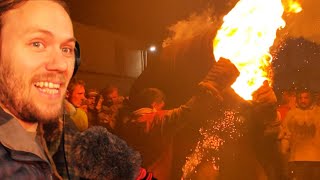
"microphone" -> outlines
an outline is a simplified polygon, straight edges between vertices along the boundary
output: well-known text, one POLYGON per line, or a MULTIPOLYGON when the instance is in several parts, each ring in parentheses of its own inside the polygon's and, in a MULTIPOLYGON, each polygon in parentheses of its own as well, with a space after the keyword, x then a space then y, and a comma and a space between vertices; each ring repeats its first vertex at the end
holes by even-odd
POLYGON ((140 176, 141 170, 141 162, 142 162, 140 153, 139 153, 128 146, 125 141, 119 138, 115 135, 111 133, 104 127, 94 126, 76 135, 73 142, 71 146, 71 162, 74 167, 76 172, 81 178, 92 179, 106 179, 110 180, 129 179, 136 179, 140 176))

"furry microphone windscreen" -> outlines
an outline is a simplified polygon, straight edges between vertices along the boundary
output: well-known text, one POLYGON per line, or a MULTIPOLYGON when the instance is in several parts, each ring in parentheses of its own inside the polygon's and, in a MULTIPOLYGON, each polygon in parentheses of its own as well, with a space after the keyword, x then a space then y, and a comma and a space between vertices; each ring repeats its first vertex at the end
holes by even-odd
POLYGON ((90 179, 125 180, 129 180, 134 179, 138 176, 142 160, 140 154, 129 147, 126 142, 111 133, 105 128, 96 126, 88 129, 81 133, 77 134, 72 144, 71 149, 71 158, 72 164, 75 168, 76 172, 83 178, 90 179))

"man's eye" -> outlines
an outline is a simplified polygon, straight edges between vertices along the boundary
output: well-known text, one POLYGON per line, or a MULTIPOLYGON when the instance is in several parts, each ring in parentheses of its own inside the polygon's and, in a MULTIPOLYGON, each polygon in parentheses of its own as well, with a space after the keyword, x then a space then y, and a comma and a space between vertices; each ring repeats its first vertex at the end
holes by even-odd
POLYGON ((44 44, 40 42, 32 42, 32 44, 31 45, 36 48, 44 48, 44 44))
POLYGON ((74 51, 73 48, 65 47, 63 49, 62 47, 62 52, 66 55, 73 55, 74 51))

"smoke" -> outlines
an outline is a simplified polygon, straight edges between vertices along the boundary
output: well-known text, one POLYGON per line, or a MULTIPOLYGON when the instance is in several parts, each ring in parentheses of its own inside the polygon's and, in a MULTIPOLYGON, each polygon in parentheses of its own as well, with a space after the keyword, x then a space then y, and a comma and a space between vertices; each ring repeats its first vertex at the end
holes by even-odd
POLYGON ((166 39, 165 39, 162 45, 163 48, 168 46, 175 42, 184 41, 209 32, 215 33, 220 26, 222 21, 221 22, 221 17, 216 17, 213 15, 213 11, 212 9, 208 9, 206 10, 205 10, 200 13, 194 13, 189 16, 186 20, 182 20, 171 26, 168 29, 170 36, 166 39))
POLYGON ((223 18, 236 4, 240 0, 209 0, 207 5, 205 9, 200 12, 196 12, 192 13, 187 19, 178 21, 178 22, 168 27, 169 34, 168 38, 164 40, 162 46, 166 47, 174 43, 183 41, 191 39, 202 34, 213 34, 212 41, 217 31, 221 26, 223 22, 223 18))
MULTIPOLYGON (((216 12, 211 8, 204 10, 200 13, 194 13, 190 15, 187 19, 179 21, 175 24, 170 26, 168 29, 170 35, 167 39, 166 38, 161 46, 166 47, 174 42, 181 41, 193 38, 203 33, 207 33, 210 28, 214 34, 219 29, 222 24, 222 20, 223 16, 227 14, 239 0, 231 0, 224 5, 225 6, 219 7, 224 9, 222 12, 216 8, 216 12)), ((318 13, 318 7, 320 7, 320 1, 308 0, 296 0, 300 3, 303 10, 299 13, 286 13, 283 17, 286 22, 286 27, 279 32, 274 48, 278 48, 282 41, 288 37, 298 38, 301 37, 308 40, 313 42, 320 43, 320 13, 318 13)), ((288 2, 288 0, 281 0, 284 4, 288 2)), ((269 11, 272 13, 272 10, 269 11)))

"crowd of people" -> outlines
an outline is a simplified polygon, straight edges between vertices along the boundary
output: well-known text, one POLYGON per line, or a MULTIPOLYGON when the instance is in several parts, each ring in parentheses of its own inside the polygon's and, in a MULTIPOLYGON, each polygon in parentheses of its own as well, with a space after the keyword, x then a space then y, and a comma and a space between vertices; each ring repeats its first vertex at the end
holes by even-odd
POLYGON ((61 0, 34 1, 30 0, 1 0, 0 5, 0 107, 0 179, 147 179, 224 179, 228 180, 239 179, 297 179, 320 180, 320 96, 307 89, 283 92, 281 97, 278 101, 272 88, 267 81, 254 93, 252 101, 243 100, 230 88, 240 73, 234 64, 229 60, 222 58, 211 66, 205 77, 196 86, 196 90, 186 103, 171 109, 165 109, 165 94, 158 88, 148 87, 129 97, 120 96, 117 86, 107 85, 101 90, 86 87, 85 81, 76 79, 75 74, 80 61, 79 46, 74 37, 72 24, 66 4, 61 0), (200 140, 188 154, 179 157, 174 152, 177 143, 176 134, 187 126, 199 126, 200 140), (172 166, 176 160, 185 162, 179 166, 172 166))
MULTIPOLYGON (((119 95, 118 88, 113 85, 108 85, 100 91, 93 89, 86 90, 84 81, 73 79, 69 85, 65 104, 71 104, 79 111, 77 116, 71 116, 78 130, 82 131, 93 126, 103 126, 110 132, 123 139, 132 147, 140 152, 143 158, 142 165, 160 179, 170 179, 175 176, 171 166, 175 158, 172 152, 175 134, 189 123, 188 116, 193 118, 200 113, 215 114, 214 118, 219 119, 211 108, 220 103, 228 104, 228 101, 237 104, 238 111, 249 113, 242 107, 238 106, 239 99, 227 100, 225 92, 221 92, 222 97, 212 96, 217 99, 198 97, 193 97, 186 103, 175 109, 165 110, 165 94, 157 88, 147 88, 131 99, 119 95), (204 108, 209 106, 211 110, 204 108)), ((244 171, 241 171, 242 177, 233 172, 236 176, 224 175, 232 172, 225 170, 235 166, 225 162, 218 168, 214 165, 209 169, 212 180, 218 177, 214 172, 221 172, 220 179, 302 179, 319 179, 319 163, 320 165, 318 147, 319 143, 317 130, 320 124, 316 121, 320 118, 320 100, 318 96, 307 89, 283 91, 278 99, 267 82, 254 93, 252 102, 240 100, 241 106, 251 106, 250 115, 246 117, 263 123, 255 123, 248 125, 249 120, 243 124, 247 123, 246 126, 254 129, 241 132, 256 137, 249 140, 256 154, 250 154, 256 157, 258 163, 253 165, 262 168, 256 172, 250 170, 250 176, 245 175, 244 171)), ((185 179, 202 179, 207 177, 197 175, 185 176, 181 173, 179 174, 185 179)), ((217 151, 225 152, 225 147, 221 147, 217 151)), ((220 161, 223 162, 223 157, 219 156, 220 161)), ((226 156, 232 155, 230 151, 226 156)), ((242 127, 238 126, 239 130, 240 132, 242 127)), ((192 172, 198 172, 196 168, 192 172)), ((208 82, 204 79, 202 83, 208 82)))
MULTIPOLYGON (((60 162, 61 169, 60 174, 64 174, 69 173, 72 178, 75 173, 72 169, 72 163, 70 144, 72 147, 72 135, 67 135, 71 132, 83 132, 90 127, 101 126, 123 139, 134 149, 141 153, 142 159, 142 166, 154 174, 154 176, 160 179, 170 179, 171 175, 172 148, 174 134, 180 129, 188 123, 187 118, 192 114, 204 113, 206 114, 212 111, 212 107, 221 102, 221 97, 219 97, 219 91, 231 85, 235 80, 239 73, 235 66, 229 60, 223 59, 215 64, 204 79, 199 85, 199 91, 186 103, 176 108, 168 110, 164 110, 165 102, 165 96, 163 92, 156 88, 145 88, 135 96, 130 98, 119 95, 118 88, 112 85, 108 85, 99 92, 93 88, 86 91, 85 84, 82 80, 72 79, 67 89, 66 99, 64 103, 66 112, 69 118, 65 118, 64 135, 64 143, 60 145, 59 151, 53 152, 55 159, 60 162), (69 172, 64 172, 66 165, 62 163, 64 155, 68 164, 69 172), (223 75, 225 78, 218 78, 223 75), (62 146, 66 146, 63 150, 62 146)), ((58 145, 60 143, 50 143, 51 144, 58 145)), ((98 166, 98 164, 94 164, 91 166, 98 166)))

